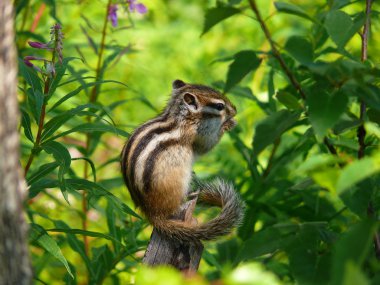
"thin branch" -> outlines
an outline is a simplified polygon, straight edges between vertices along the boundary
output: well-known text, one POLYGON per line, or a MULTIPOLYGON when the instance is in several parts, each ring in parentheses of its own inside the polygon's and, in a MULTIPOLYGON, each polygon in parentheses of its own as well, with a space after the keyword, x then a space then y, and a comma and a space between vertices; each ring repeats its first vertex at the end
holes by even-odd
POLYGON ((272 168, 273 164, 274 157, 279 146, 281 141, 281 138, 279 138, 275 140, 274 145, 271 152, 267 166, 263 173, 263 177, 266 178, 269 174, 272 168))
MULTIPOLYGON (((366 0, 366 10, 365 8, 366 19, 361 36, 362 40, 361 61, 363 62, 368 59, 368 42, 371 22, 370 21, 370 17, 372 5, 375 0, 366 0)), ((365 141, 366 131, 364 125, 364 121, 366 113, 366 104, 363 102, 361 102, 360 107, 360 118, 361 124, 358 128, 357 134, 359 145, 358 155, 358 159, 362 159, 365 155, 365 151, 366 147, 365 141)), ((378 232, 376 232, 373 241, 374 248, 376 257, 380 260, 380 236, 378 232)), ((376 211, 373 206, 372 202, 370 201, 367 208, 367 213, 368 217, 373 218, 375 215, 376 211)))
MULTIPOLYGON (((262 29, 271 47, 272 54, 278 61, 281 67, 287 76, 293 86, 298 92, 303 100, 306 100, 306 95, 300 84, 290 69, 286 64, 279 51, 276 46, 276 44, 273 39, 269 30, 259 11, 257 6, 255 0, 249 0, 250 7, 256 16, 256 20, 259 22, 262 29)), ((332 144, 326 144, 328 142, 326 138, 324 141, 328 149, 333 155, 338 155, 336 150, 332 144)))
POLYGON ((259 22, 264 33, 266 38, 270 44, 273 55, 278 61, 281 66, 283 70, 294 87, 299 93, 302 99, 305 100, 306 98, 305 92, 303 90, 300 84, 285 62, 277 48, 274 41, 273 40, 269 30, 258 9, 255 0, 249 0, 249 3, 253 12, 255 13, 258 22, 259 22))

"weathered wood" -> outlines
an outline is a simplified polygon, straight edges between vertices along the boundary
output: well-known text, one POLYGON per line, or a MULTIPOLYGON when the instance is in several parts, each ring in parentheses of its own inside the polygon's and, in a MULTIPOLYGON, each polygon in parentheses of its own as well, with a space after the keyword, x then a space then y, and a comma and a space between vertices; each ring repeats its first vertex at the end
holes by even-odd
POLYGON ((17 97, 17 61, 15 44, 13 2, 10 0, 0 0, 0 285, 14 284, 23 285, 31 284, 32 274, 27 246, 27 225, 24 218, 22 203, 22 196, 26 189, 20 168, 19 161, 19 135, 17 129, 19 119, 19 115, 17 97))
MULTIPOLYGON (((143 259, 143 263, 153 266, 158 265, 170 265, 182 271, 186 274, 190 274, 197 271, 201 258, 203 250, 203 246, 201 243, 197 244, 192 244, 180 243, 161 233, 160 234, 155 228, 152 233, 151 238, 143 259)), ((185 203, 180 213, 174 218, 190 223, 196 222, 192 215, 196 204, 197 199, 196 198, 185 203)))

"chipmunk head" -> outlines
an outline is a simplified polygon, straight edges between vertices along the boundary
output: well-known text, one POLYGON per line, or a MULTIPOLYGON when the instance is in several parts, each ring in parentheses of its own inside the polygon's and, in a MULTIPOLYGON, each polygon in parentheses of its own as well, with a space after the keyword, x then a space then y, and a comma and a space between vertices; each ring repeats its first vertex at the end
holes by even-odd
POLYGON ((232 129, 236 125, 236 121, 232 118, 236 115, 236 108, 227 97, 212 88, 202 85, 192 84, 188 84, 180 80, 175 80, 172 85, 173 89, 172 99, 169 104, 172 112, 183 120, 196 127, 196 137, 193 144, 194 150, 200 154, 207 152, 219 141, 224 132, 232 129))

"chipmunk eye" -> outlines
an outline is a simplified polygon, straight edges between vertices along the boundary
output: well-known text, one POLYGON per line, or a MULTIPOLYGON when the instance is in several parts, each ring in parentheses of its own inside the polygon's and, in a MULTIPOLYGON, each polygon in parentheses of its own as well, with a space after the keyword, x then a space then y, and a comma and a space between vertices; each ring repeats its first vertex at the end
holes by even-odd
POLYGON ((225 105, 222 103, 214 103, 213 105, 212 103, 212 108, 217 109, 215 110, 221 111, 225 109, 225 105))

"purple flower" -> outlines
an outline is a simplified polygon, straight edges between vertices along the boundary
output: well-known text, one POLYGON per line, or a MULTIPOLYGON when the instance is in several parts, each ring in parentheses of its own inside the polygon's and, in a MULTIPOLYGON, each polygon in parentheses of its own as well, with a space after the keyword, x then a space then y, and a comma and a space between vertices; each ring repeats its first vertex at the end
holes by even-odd
POLYGON ((29 46, 33 48, 40 49, 45 49, 52 50, 52 48, 48 45, 51 43, 46 43, 36 42, 28 41, 29 46))
POLYGON ((41 72, 41 69, 33 64, 31 61, 34 60, 43 60, 45 59, 33 56, 25 56, 23 60, 26 66, 27 65, 29 67, 33 68, 38 71, 41 72))
POLYGON ((141 14, 145 14, 147 11, 147 9, 145 5, 141 3, 139 3, 135 0, 127 0, 127 2, 129 6, 129 10, 132 12, 136 11, 137 12, 141 14))
POLYGON ((63 48, 63 42, 64 36, 62 32, 62 28, 60 24, 56 24, 51 27, 50 35, 51 33, 51 40, 54 44, 54 49, 57 55, 58 55, 59 61, 62 65, 63 57, 63 52, 62 54, 63 48))
POLYGON ((108 12, 108 20, 110 20, 112 24, 113 27, 116 27, 117 25, 117 11, 118 9, 117 4, 114 4, 110 5, 108 12))

